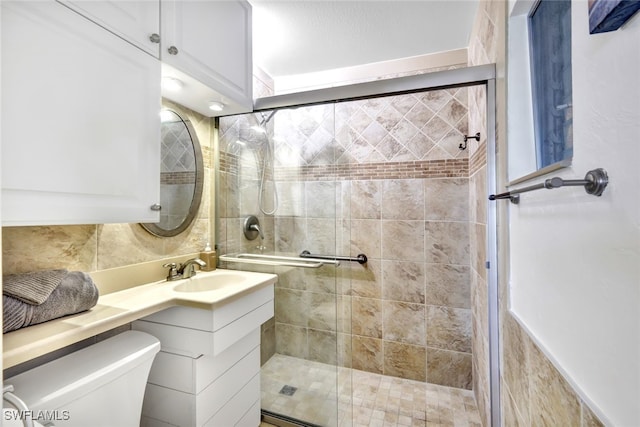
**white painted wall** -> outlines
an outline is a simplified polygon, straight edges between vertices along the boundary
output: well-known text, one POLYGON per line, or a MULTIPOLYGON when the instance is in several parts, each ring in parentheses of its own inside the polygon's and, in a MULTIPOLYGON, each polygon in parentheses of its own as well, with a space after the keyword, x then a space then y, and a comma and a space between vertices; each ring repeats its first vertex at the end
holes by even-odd
POLYGON ((510 205, 511 265, 511 310, 581 395, 607 424, 618 426, 640 426, 640 13, 617 32, 589 35, 587 0, 573 1, 572 19, 574 130, 574 157, 572 167, 553 173, 566 179, 583 177, 588 170, 602 166, 609 172, 610 184, 601 198, 588 195, 579 187, 523 193, 520 206, 510 205))

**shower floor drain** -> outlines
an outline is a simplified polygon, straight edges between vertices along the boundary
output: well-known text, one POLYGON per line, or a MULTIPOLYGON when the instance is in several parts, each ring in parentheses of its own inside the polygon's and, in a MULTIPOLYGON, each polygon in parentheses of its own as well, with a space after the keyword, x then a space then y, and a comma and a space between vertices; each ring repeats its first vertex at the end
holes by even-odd
POLYGON ((292 386, 286 385, 282 387, 282 389, 278 392, 281 394, 289 396, 293 396, 294 394, 297 390, 297 388, 292 386))

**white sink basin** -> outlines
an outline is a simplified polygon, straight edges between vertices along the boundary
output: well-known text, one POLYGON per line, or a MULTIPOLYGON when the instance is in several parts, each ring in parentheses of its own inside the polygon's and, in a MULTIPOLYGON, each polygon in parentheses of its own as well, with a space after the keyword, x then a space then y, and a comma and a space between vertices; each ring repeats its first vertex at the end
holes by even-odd
POLYGON ((226 271, 215 272, 210 274, 197 275, 174 287, 174 291, 181 292, 203 292, 217 290, 232 286, 237 286, 249 280, 246 274, 240 272, 226 271))

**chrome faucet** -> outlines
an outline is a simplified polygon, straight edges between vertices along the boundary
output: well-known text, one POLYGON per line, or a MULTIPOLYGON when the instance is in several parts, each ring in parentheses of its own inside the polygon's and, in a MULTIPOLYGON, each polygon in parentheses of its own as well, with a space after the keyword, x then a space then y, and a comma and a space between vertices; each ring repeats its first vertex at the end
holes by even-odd
POLYGON ((195 263, 201 267, 207 266, 205 262, 198 258, 188 259, 184 264, 168 263, 162 266, 170 269, 167 277, 167 281, 173 281, 193 277, 196 273, 194 265, 195 263))
POLYGON ((183 278, 188 278, 193 277, 196 273, 195 269, 194 264, 196 264, 201 267, 207 266, 205 262, 198 258, 194 258, 188 260, 179 267, 177 271, 179 275, 183 278))

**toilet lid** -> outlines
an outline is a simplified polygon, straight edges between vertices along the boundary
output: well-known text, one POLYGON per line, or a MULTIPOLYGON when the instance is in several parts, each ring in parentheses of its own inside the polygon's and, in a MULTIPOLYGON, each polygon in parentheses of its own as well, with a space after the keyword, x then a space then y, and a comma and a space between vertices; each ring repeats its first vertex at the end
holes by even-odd
MULTIPOLYGON (((20 420, 20 415, 18 411, 12 408, 3 408, 2 410, 3 414, 2 419, 2 427, 23 427, 24 425, 21 419, 20 420)), ((39 423, 37 421, 33 421, 33 427, 44 427, 39 423)))

